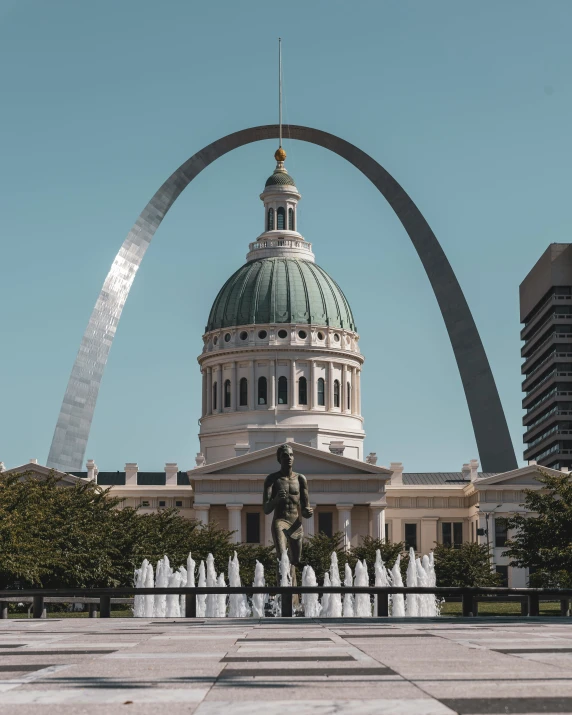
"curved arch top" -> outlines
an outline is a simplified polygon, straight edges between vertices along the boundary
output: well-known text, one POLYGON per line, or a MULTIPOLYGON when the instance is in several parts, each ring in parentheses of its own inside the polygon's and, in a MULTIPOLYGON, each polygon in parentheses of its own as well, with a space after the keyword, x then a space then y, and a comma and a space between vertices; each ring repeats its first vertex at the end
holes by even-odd
MULTIPOLYGON (((334 152, 352 164, 372 182, 388 202, 402 223, 419 255, 436 297, 450 338, 466 397, 483 471, 490 472, 508 471, 518 467, 507 424, 491 369, 475 323, 463 293, 450 264, 432 230, 412 200, 396 180, 378 163, 363 151, 339 137, 317 129, 287 124, 282 131, 291 138, 315 144, 334 152)), ((203 169, 225 154, 239 147, 255 142, 279 137, 279 125, 265 125, 235 132, 208 145, 185 162, 165 181, 143 210, 124 242, 111 267, 91 315, 78 352, 66 390, 48 457, 47 466, 65 471, 81 471, 95 406, 103 373, 121 314, 136 273, 157 228, 179 195, 203 169)))

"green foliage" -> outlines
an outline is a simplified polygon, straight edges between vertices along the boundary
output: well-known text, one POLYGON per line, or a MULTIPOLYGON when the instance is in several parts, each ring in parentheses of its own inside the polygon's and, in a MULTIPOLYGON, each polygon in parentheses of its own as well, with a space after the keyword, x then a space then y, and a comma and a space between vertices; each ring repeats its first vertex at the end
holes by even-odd
POLYGON ((56 477, 39 480, 27 474, 0 476, 0 588, 10 587, 17 581, 21 586, 66 587, 107 587, 132 585, 134 568, 146 557, 154 564, 166 554, 175 568, 185 564, 190 550, 197 565, 212 552, 218 571, 226 571, 228 560, 236 549, 241 565, 241 574, 245 584, 252 583, 256 559, 264 564, 269 584, 273 583, 276 561, 273 548, 245 544, 235 545, 230 542, 231 532, 212 524, 200 529, 197 522, 183 517, 174 509, 150 514, 139 514, 137 510, 127 507, 121 508, 121 501, 90 482, 84 482, 64 487, 56 477))
POLYGON ((401 542, 393 543, 380 540, 369 536, 364 536, 359 545, 351 549, 348 558, 351 566, 355 569, 355 564, 357 560, 366 560, 370 574, 370 579, 372 586, 374 582, 373 566, 376 558, 376 550, 380 551, 381 558, 387 568, 392 569, 399 554, 402 554, 402 563, 399 565, 406 570, 409 559, 408 554, 404 553, 404 544, 401 542))
POLYGON ((302 559, 303 565, 309 564, 313 569, 320 585, 326 572, 330 569, 331 554, 335 551, 337 553, 340 570, 342 574, 346 561, 346 553, 342 547, 343 536, 341 532, 337 532, 330 538, 321 531, 313 536, 304 540, 302 555, 302 559))
POLYGON ((535 571, 530 577, 530 586, 568 588, 572 587, 572 484, 571 477, 565 474, 554 476, 540 469, 542 476, 539 480, 543 485, 543 490, 526 490, 525 505, 528 512, 537 513, 537 518, 518 514, 508 519, 507 527, 516 533, 507 543, 508 549, 503 553, 512 559, 511 566, 526 567, 535 571))
POLYGON ((470 542, 465 542, 458 548, 437 544, 434 549, 434 555, 437 580, 437 586, 457 586, 461 587, 484 586, 500 586, 500 576, 492 571, 488 546, 470 542))

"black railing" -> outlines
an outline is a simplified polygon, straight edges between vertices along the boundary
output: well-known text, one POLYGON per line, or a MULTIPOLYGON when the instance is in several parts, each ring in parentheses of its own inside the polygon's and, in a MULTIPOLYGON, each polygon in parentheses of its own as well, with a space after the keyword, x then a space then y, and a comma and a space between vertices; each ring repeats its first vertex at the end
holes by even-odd
MULTIPOLYGON (((526 598, 529 616, 538 616, 540 600, 561 600, 561 615, 567 615, 569 601, 572 597, 572 589, 549 589, 482 587, 334 587, 271 586, 256 587, 252 586, 230 587, 189 587, 171 588, 165 587, 143 588, 124 587, 116 588, 93 588, 0 590, 0 618, 8 618, 8 601, 33 599, 33 618, 45 618, 45 599, 57 599, 65 602, 66 597, 77 599, 84 597, 92 602, 99 598, 100 617, 108 619, 111 615, 111 599, 150 595, 185 595, 185 618, 196 618, 196 597, 206 595, 245 595, 264 594, 281 596, 282 617, 293 617, 293 596, 305 594, 368 594, 376 597, 376 617, 389 617, 389 596, 397 594, 421 594, 460 599, 462 603, 462 615, 466 617, 475 615, 479 601, 511 601, 526 598)), ((95 616, 95 608, 90 608, 90 616, 95 616)))

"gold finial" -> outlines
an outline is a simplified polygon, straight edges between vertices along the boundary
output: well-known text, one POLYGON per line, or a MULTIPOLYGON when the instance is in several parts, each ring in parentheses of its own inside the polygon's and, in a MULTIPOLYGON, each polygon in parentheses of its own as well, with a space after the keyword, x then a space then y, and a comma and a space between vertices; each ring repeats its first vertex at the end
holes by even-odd
POLYGON ((283 162, 286 158, 286 154, 285 150, 281 147, 279 147, 274 156, 277 162, 283 162))

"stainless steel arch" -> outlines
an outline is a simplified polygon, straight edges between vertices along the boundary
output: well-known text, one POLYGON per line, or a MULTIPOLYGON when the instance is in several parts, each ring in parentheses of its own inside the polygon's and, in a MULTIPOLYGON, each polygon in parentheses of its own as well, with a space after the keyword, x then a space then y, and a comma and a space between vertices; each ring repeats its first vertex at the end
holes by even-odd
MULTIPOLYGON (((517 467, 516 458, 499 396, 485 351, 469 308, 455 275, 435 235, 412 200, 395 179, 377 162, 358 148, 336 136, 313 128, 291 125, 283 128, 286 136, 318 145, 335 152, 358 168, 382 193, 401 221, 416 249, 431 283, 447 328, 463 384, 483 470, 490 472, 508 471, 517 467)), ((66 471, 81 471, 98 393, 105 365, 123 308, 138 268, 158 226, 178 196, 203 169, 221 156, 243 145, 280 136, 278 125, 266 125, 236 132, 214 142, 195 154, 173 173, 150 200, 126 238, 110 269, 87 326, 66 390, 48 457, 48 466, 66 471)))

